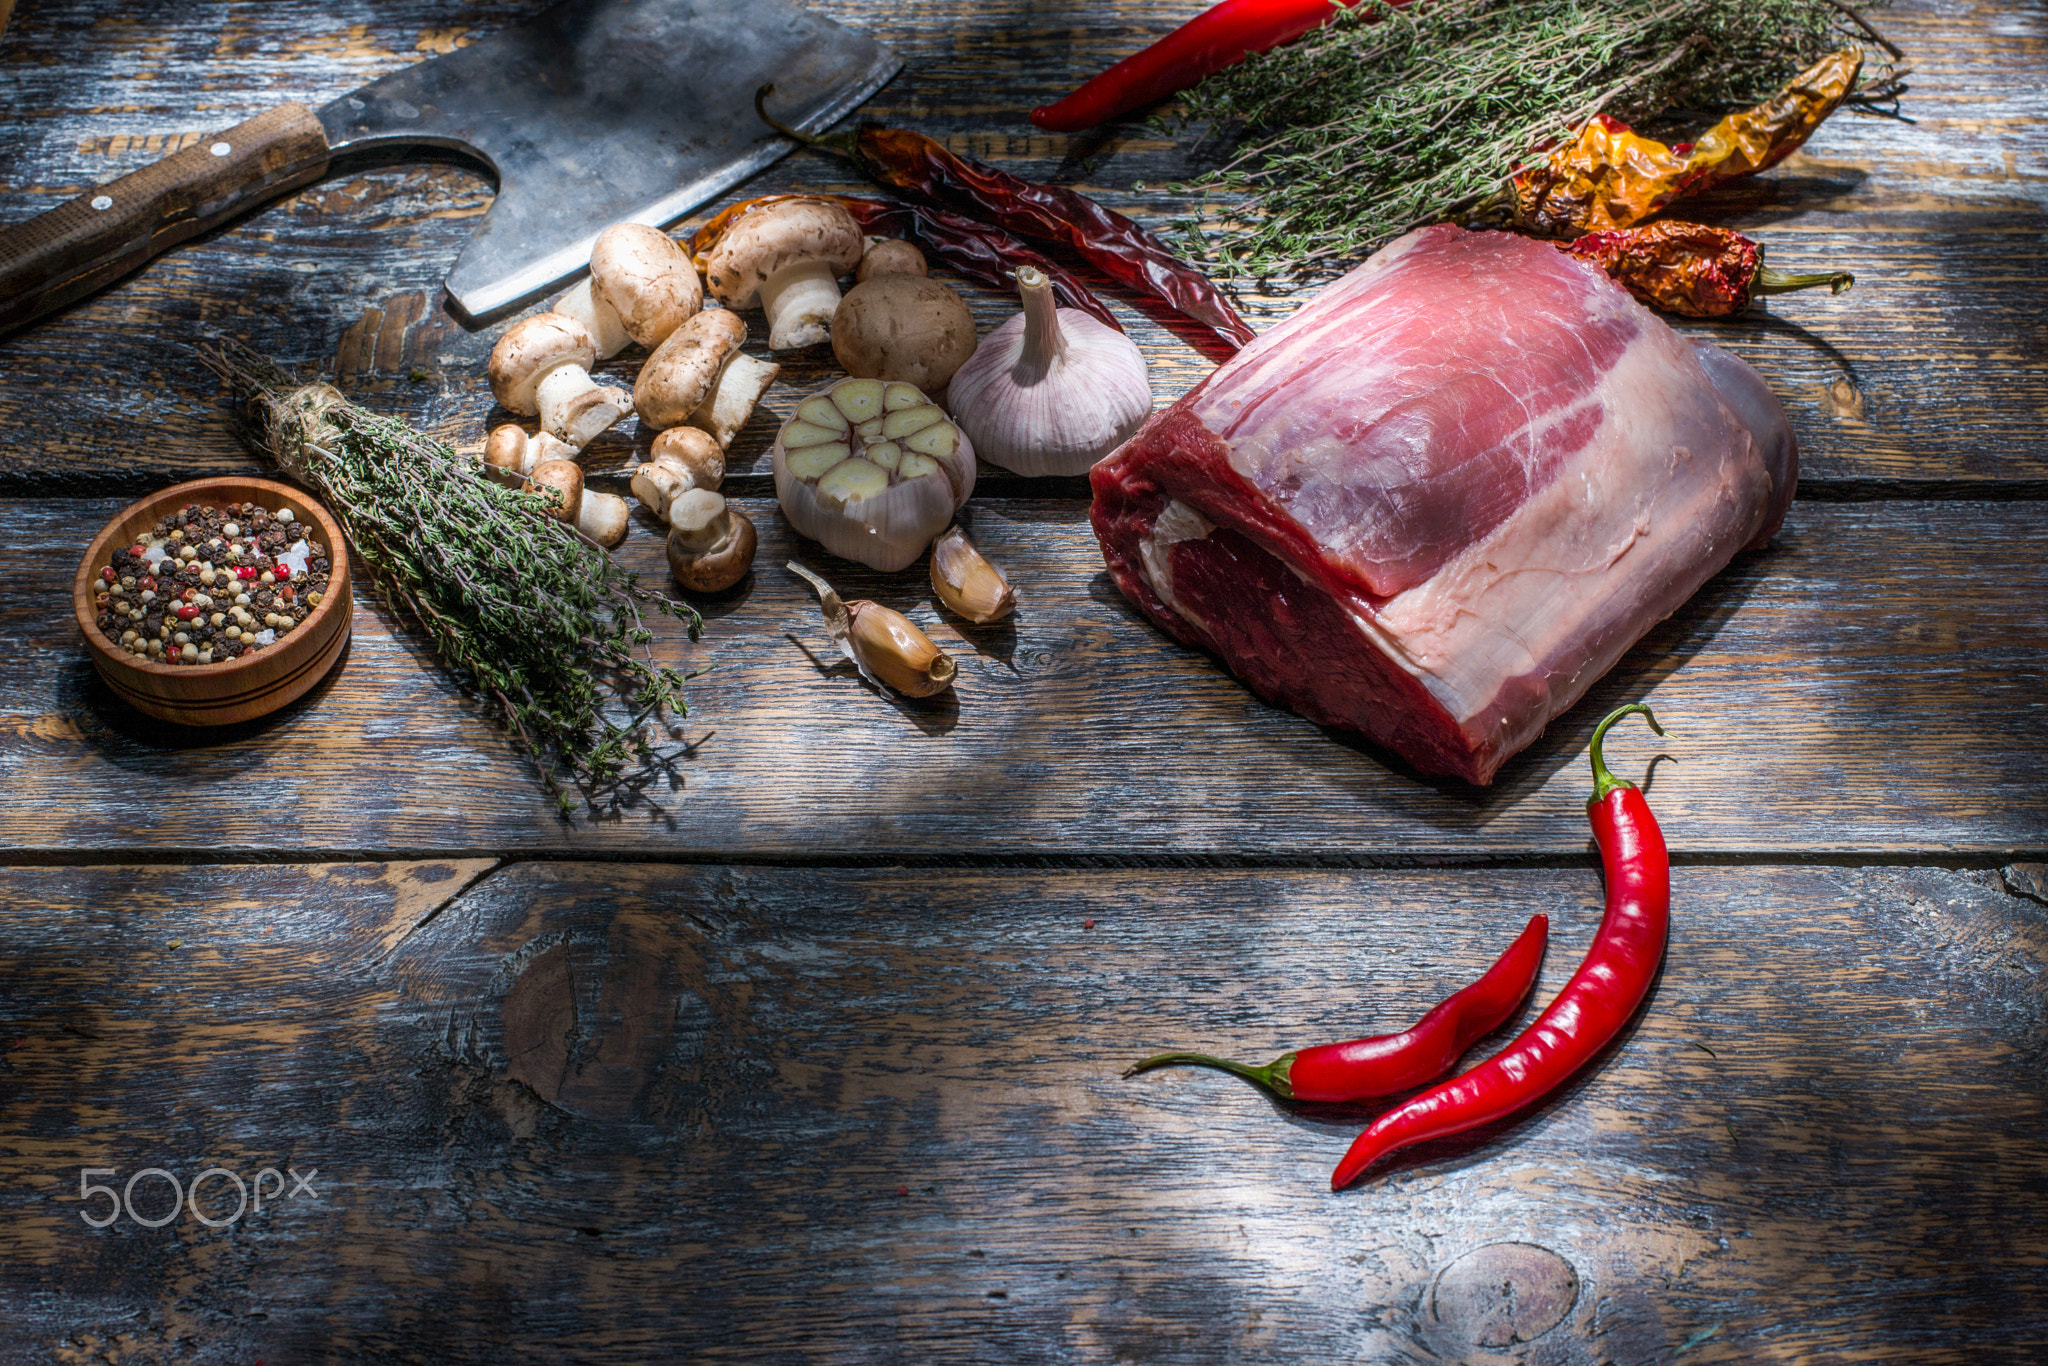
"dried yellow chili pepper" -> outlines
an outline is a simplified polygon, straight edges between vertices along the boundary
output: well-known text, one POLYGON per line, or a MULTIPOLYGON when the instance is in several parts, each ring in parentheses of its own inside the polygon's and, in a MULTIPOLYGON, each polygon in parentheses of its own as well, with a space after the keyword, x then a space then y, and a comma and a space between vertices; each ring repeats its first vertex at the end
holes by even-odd
POLYGON ((1862 50, 1851 48, 1831 54, 1798 76, 1770 100, 1720 120, 1695 143, 1668 145, 1632 132, 1625 124, 1601 114, 1589 120, 1576 138, 1553 151, 1543 164, 1518 172, 1511 183, 1512 215, 1518 227, 1553 237, 1631 227, 1682 196, 1769 167, 1799 148, 1850 92, 1862 67, 1862 50))

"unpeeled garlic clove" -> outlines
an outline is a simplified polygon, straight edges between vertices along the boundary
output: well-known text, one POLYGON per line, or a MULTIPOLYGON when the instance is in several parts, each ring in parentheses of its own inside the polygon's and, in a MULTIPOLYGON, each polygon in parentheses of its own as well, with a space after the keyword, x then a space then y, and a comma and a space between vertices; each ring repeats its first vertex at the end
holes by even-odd
POLYGON ((936 595, 949 610, 973 623, 986 624, 1011 614, 1015 606, 1014 591, 1000 570, 980 554, 962 528, 955 523, 934 542, 931 560, 931 578, 936 595))
POLYGON ((982 457, 1024 476, 1081 475, 1133 434, 1151 412, 1152 398, 1144 355, 1127 336, 1078 310, 1056 308, 1051 281, 1036 267, 1023 266, 1016 273, 1023 310, 984 337, 974 355, 953 374, 947 394, 955 419, 982 457))
POLYGON ((817 591, 830 634, 842 652, 869 681, 906 696, 920 698, 936 695, 952 686, 957 665, 906 616, 867 599, 845 603, 826 581, 792 561, 786 567, 809 582, 817 591))

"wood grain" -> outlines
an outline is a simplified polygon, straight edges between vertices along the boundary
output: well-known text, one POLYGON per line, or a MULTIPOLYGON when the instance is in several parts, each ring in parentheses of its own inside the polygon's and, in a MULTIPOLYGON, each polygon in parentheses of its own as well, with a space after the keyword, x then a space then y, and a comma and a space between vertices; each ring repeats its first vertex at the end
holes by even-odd
MULTIPOLYGON (((1885 24, 1913 54, 1912 123, 1842 114, 1773 174, 1702 201, 1702 216, 1759 231, 1781 266, 1842 265, 1858 273, 1858 288, 1839 298, 1793 295, 1738 323, 1691 325, 1759 365, 1787 404, 1806 455, 1809 494, 2048 492, 2039 420, 2048 407, 2048 332, 2035 302, 2048 287, 2038 122, 2048 111, 2039 81, 2048 39, 2036 10, 1912 0, 1887 9, 1885 24)), ((42 436, 0 449, 0 491, 135 492, 196 474, 253 468, 229 435, 192 345, 217 329, 318 369, 460 443, 479 443, 491 410, 482 375, 493 331, 463 335, 443 311, 438 285, 491 198, 488 180, 464 165, 426 162, 384 169, 354 161, 290 200, 178 250, 117 288, 0 344, 0 423, 42 436)), ((156 156, 188 134, 290 99, 318 105, 378 75, 531 12, 513 4, 469 9, 453 27, 442 4, 199 6, 171 27, 136 24, 115 0, 32 4, 0 47, 0 83, 13 95, 0 118, 0 221, 14 221, 156 156)), ((1189 210, 1167 187, 1193 171, 1193 132, 1173 139, 1135 121, 1077 139, 1040 134, 1023 119, 1028 109, 1202 6, 1197 2, 1046 11, 1012 0, 964 11, 935 5, 845 0, 819 8, 896 46, 910 67, 866 109, 1026 176, 1069 182, 1157 226, 1189 210)), ((1107 292, 1150 358, 1159 397, 1175 398, 1213 364, 1126 297, 1107 292)), ((869 192, 842 163, 801 151, 748 185, 748 193, 808 188, 869 192)), ((1247 315, 1264 324, 1290 312, 1297 300, 1261 293, 1245 300, 1247 315)), ((983 329, 1014 312, 1012 300, 967 290, 983 329)), ((782 400, 830 373, 825 360, 794 364, 782 400)), ((744 468, 766 449, 770 423, 742 435, 734 465, 744 468)))
MULTIPOLYGON (((1186 1044, 1262 1059, 1294 1044, 1398 1027, 1481 968, 1532 911, 1554 917, 1536 1010, 1576 966, 1600 913, 1592 860, 1557 870, 1346 872, 924 872, 515 864, 456 896, 476 865, 10 870, 0 882, 0 1132, 0 1302, 11 1325, 0 1361, 153 1361, 198 1346, 206 1359, 248 1361, 1310 1361, 1617 1363, 1762 1361, 2023 1362, 2048 1345, 2048 975, 2048 912, 2001 889, 1996 872, 1765 867, 1679 871, 1672 948, 1646 1013, 1589 1072, 1524 1120, 1417 1150, 1385 1177, 1333 1198, 1327 1171, 1369 1113, 1274 1105, 1232 1078, 1188 1070, 1119 1081, 1118 1069, 1153 1046, 1186 1044), (227 1229, 82 1225, 79 1169, 162 1167, 184 1180, 204 1168, 318 1170, 316 1198, 279 1199, 227 1229)), ((145 1218, 170 1206, 155 1177, 134 1195, 145 1218)), ((206 1210, 225 1218, 233 1193, 215 1177, 206 1210)))
MULTIPOLYGON (((701 647, 664 622, 656 657, 712 670, 688 685, 687 739, 707 739, 636 802, 613 814, 561 821, 514 750, 360 584, 352 649, 328 683, 269 720, 204 735, 148 722, 106 694, 80 652, 66 594, 78 551, 113 509, 88 501, 5 505, 11 538, 0 554, 0 623, 18 646, 0 661, 0 825, 13 849, 47 858, 132 848, 184 853, 638 851, 658 857, 808 859, 1248 858, 1297 862, 1556 857, 1584 848, 1585 744, 1595 720, 1625 700, 1648 700, 1671 730, 1651 791, 1685 857, 1908 852, 1943 858, 2039 858, 2048 852, 2048 692, 2048 508, 2040 504, 1798 504, 1773 550, 1743 557, 1644 641, 1487 790, 1417 777, 1381 752, 1259 701, 1210 657, 1173 644, 1134 612, 1109 581, 1081 506, 1060 502, 978 502, 975 537, 1019 587, 1018 616, 988 629, 942 621, 920 569, 886 577, 832 559, 791 535, 772 503, 740 499, 762 533, 755 573, 731 594, 709 601, 701 647), (960 664, 954 692, 928 703, 893 702, 869 691, 831 650, 814 596, 781 566, 793 556, 825 572, 842 592, 908 611, 960 664), (278 785, 270 802, 163 803, 159 790, 263 775, 278 785)), ((642 524, 619 553, 651 582, 665 581, 661 541, 642 524)), ((1620 732, 1609 757, 1637 775, 1660 749, 1646 730, 1620 732)))

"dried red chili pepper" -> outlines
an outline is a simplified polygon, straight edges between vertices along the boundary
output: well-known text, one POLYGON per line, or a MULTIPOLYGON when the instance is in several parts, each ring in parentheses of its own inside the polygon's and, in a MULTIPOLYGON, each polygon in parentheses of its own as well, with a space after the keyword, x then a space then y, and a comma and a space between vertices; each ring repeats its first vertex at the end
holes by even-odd
MULTIPOLYGON (((1107 68, 1055 103, 1035 109, 1030 116, 1034 124, 1051 131, 1074 133, 1186 89, 1250 56, 1291 41, 1328 21, 1340 6, 1350 8, 1360 0, 1224 0, 1153 44, 1107 68)), ((1395 8, 1407 0, 1389 0, 1395 8)))
POLYGON ((1071 304, 1119 331, 1124 329, 1111 311, 1072 273, 1006 231, 950 211, 846 196, 777 194, 740 201, 717 214, 694 232, 690 242, 695 265, 702 272, 705 257, 738 218, 758 207, 782 200, 805 198, 830 200, 844 206, 867 234, 919 241, 934 259, 972 281, 1008 294, 1016 292, 1015 269, 1029 264, 1043 271, 1071 304))
POLYGON ((1163 301, 1184 316, 1205 326, 1233 347, 1241 347, 1256 336, 1204 273, 1180 259, 1165 243, 1131 219, 1078 192, 1061 187, 1040 185, 954 153, 924 134, 863 123, 856 131, 819 138, 801 133, 766 113, 765 100, 773 85, 758 90, 755 103, 761 119, 787 137, 846 158, 879 183, 936 206, 978 216, 1026 240, 1067 246, 1110 279, 1163 301))
POLYGON ((1200 1053, 1168 1052, 1148 1058, 1125 1070, 1125 1077, 1168 1065, 1197 1065, 1220 1069, 1252 1082, 1282 1099, 1341 1103, 1392 1094, 1427 1082, 1443 1074, 1479 1039, 1499 1027, 1526 998, 1536 979, 1547 940, 1548 917, 1538 914, 1483 976, 1438 1005, 1407 1031, 1292 1051, 1258 1068, 1200 1053))
POLYGON ((1697 317, 1724 317, 1746 310, 1755 295, 1778 294, 1826 285, 1837 295, 1854 285, 1854 276, 1847 272, 1788 274, 1763 265, 1763 246, 1733 230, 1679 221, 1662 221, 1633 228, 1590 233, 1560 248, 1601 268, 1641 301, 1673 313, 1697 317))
POLYGON ((1594 1058, 1633 1016, 1656 976, 1667 938, 1669 921, 1669 863, 1661 832, 1640 789, 1608 772, 1601 751, 1606 730, 1628 714, 1640 712, 1659 735, 1663 733, 1647 705, 1631 704, 1611 712, 1597 727, 1590 747, 1596 790, 1587 810, 1602 857, 1607 889, 1606 911, 1594 941, 1578 971, 1533 1024, 1494 1058, 1385 1112, 1360 1134, 1332 1174, 1332 1190, 1345 1188, 1375 1162, 1398 1148, 1467 1130, 1515 1114, 1554 1090, 1594 1058))
POLYGON ((1632 226, 1680 197, 1772 166, 1802 145, 1851 90, 1863 64, 1862 50, 1852 47, 1829 55, 1796 77, 1772 99, 1721 119, 1695 143, 1667 145, 1632 132, 1626 125, 1605 115, 1594 115, 1574 139, 1552 151, 1542 165, 1517 171, 1504 198, 1516 226, 1548 236, 1565 236, 1632 226))

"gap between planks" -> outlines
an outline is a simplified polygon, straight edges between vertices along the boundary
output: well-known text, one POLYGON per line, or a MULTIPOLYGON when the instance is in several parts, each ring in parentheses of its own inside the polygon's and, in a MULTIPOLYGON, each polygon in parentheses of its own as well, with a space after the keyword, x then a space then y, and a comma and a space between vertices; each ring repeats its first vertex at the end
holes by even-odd
MULTIPOLYGON (((789 854, 660 854, 628 849, 567 854, 436 847, 413 849, 302 848, 287 850, 222 850, 211 848, 16 850, 0 852, 0 872, 10 868, 103 868, 141 865, 207 867, 491 861, 493 865, 463 884, 450 900, 515 867, 525 864, 780 868, 813 870, 890 868, 1079 871, 1353 871, 1573 869, 1598 865, 1589 833, 1584 851, 1462 855, 1454 852, 1372 852, 1292 855, 1220 852, 1021 851, 948 854, 884 850, 858 857, 839 852, 811 857, 789 854)), ((2048 844, 2037 848, 1967 851, 1884 848, 1819 851, 1715 849, 1670 851, 1671 866, 1688 868, 1869 867, 1996 870, 2018 863, 2048 863, 2048 844)), ((437 906, 415 929, 440 912, 437 906)))

